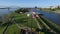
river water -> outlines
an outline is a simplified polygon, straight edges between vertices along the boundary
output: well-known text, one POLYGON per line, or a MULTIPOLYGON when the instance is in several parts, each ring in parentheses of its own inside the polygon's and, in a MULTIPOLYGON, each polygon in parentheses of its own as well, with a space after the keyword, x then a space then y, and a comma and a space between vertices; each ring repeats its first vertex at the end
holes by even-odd
POLYGON ((15 9, 9 9, 11 10, 5 9, 0 9, 0 16, 5 15, 3 14, 8 14, 12 11, 17 10, 15 9))
POLYGON ((60 25, 60 14, 59 14, 52 12, 47 12, 43 11, 40 13, 44 15, 43 16, 47 18, 53 22, 59 25, 60 25))
POLYGON ((13 11, 17 9, 9 9, 11 10, 5 9, 0 9, 0 21, 1 21, 3 16, 6 15, 7 15, 11 12, 15 12, 13 11))

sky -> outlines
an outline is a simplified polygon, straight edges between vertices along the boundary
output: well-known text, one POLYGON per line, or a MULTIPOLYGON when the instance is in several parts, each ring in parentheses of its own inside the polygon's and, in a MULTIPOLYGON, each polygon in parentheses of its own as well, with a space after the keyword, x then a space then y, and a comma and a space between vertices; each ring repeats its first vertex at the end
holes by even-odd
POLYGON ((2 7, 9 6, 7 7, 11 6, 14 7, 12 6, 23 7, 36 7, 34 6, 40 7, 44 7, 55 6, 60 5, 60 0, 0 0, 0 7, 2 7))

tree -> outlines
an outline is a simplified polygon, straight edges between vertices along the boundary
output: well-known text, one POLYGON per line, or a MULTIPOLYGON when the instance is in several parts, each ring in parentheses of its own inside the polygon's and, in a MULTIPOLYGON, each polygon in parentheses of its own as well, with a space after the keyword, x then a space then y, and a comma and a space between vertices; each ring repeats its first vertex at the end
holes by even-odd
POLYGON ((58 9, 60 9, 60 6, 57 6, 58 9))
POLYGON ((22 12, 23 13, 30 11, 29 10, 25 8, 22 8, 17 10, 14 12, 18 13, 22 12))
POLYGON ((50 6, 50 10, 51 10, 53 6, 50 6))

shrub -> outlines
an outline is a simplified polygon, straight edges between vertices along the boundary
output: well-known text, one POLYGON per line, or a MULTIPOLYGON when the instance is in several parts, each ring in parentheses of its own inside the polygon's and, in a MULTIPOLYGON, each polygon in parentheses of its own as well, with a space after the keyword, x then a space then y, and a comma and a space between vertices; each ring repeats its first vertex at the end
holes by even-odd
POLYGON ((27 9, 22 8, 20 9, 19 9, 14 12, 19 13, 21 12, 24 13, 30 11, 27 9))

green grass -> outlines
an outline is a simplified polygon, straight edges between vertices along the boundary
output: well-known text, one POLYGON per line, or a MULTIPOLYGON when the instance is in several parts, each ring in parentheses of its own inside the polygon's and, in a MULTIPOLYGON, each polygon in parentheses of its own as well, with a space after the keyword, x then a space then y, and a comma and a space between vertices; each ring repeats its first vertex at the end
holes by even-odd
POLYGON ((15 24, 11 24, 13 25, 10 25, 8 29, 6 34, 20 34, 20 30, 15 24))
POLYGON ((0 25, 0 34, 3 34, 3 32, 6 27, 1 27, 0 25))
POLYGON ((5 30, 6 26, 7 23, 0 22, 0 34, 3 34, 4 30, 5 30))
POLYGON ((32 16, 28 17, 27 18, 27 14, 16 14, 15 17, 16 22, 20 24, 20 23, 27 26, 27 22, 28 23, 28 27, 31 27, 31 23, 32 24, 32 28, 37 28, 37 25, 35 20, 30 17, 32 16))
MULTIPOLYGON (((32 24, 32 28, 37 28, 37 25, 35 21, 33 21, 35 20, 30 17, 28 18, 26 14, 18 14, 16 13, 14 17, 14 18, 16 22, 16 23, 20 25, 21 24, 27 26, 27 22, 28 23, 28 27, 31 27, 31 22, 32 24)), ((20 30, 15 24, 11 24, 13 25, 10 25, 7 31, 7 34, 20 34, 20 30)))

